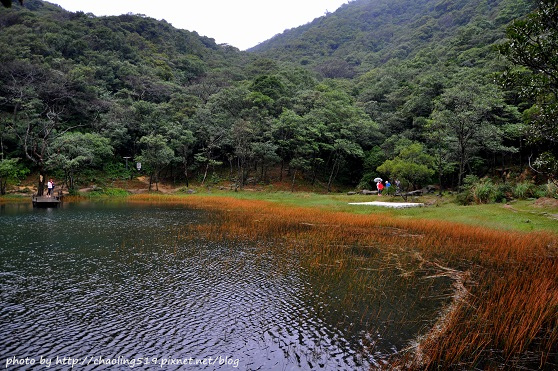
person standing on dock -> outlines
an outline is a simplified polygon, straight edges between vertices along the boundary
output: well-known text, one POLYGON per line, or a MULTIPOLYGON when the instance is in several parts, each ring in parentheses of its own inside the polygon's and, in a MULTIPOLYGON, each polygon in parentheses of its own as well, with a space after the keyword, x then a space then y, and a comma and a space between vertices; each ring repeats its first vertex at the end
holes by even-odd
POLYGON ((54 185, 53 181, 54 180, 50 179, 49 180, 47 183, 47 196, 50 197, 52 196, 52 192, 54 185))

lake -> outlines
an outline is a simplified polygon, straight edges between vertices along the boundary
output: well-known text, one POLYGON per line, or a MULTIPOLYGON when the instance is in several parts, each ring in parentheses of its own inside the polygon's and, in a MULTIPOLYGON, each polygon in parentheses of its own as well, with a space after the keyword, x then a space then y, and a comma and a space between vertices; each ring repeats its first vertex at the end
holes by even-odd
MULTIPOLYGON (((373 266, 365 270, 365 286, 351 281, 364 279, 348 271, 332 277, 305 264, 299 251, 254 241, 217 241, 192 235, 195 225, 216 221, 211 212, 170 205, 144 205, 122 202, 93 202, 67 203, 57 209, 33 209, 29 203, 0 205, 0 366, 9 369, 75 368, 79 370, 100 369, 184 369, 185 365, 192 369, 291 370, 366 370, 383 362, 429 328, 449 298, 451 282, 443 278, 435 280, 407 280, 397 270, 380 276, 373 266), (382 285, 380 296, 377 287, 369 286, 375 282, 382 285)), ((354 251, 354 259, 378 260, 380 251, 370 252, 354 251)))

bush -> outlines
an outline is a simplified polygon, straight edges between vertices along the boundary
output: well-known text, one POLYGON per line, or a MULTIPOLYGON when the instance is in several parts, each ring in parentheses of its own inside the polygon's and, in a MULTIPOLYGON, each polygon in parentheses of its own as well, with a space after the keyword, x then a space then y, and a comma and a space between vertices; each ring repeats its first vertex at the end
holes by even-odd
POLYGON ((496 184, 490 179, 486 178, 481 180, 477 176, 471 175, 465 176, 463 188, 457 196, 457 202, 462 205, 468 205, 472 203, 483 203, 502 202, 510 198, 511 192, 511 186, 505 183, 501 184, 496 184))
POLYGON ((537 197, 545 197, 558 199, 558 185, 555 183, 549 181, 545 184, 540 186, 537 190, 537 193, 541 195, 537 197))
POLYGON ((496 184, 490 179, 481 179, 472 175, 468 175, 464 180, 464 184, 461 191, 457 196, 456 202, 461 205, 468 205, 474 203, 481 203, 504 202, 513 198, 522 199, 546 197, 553 198, 558 198, 558 186, 550 181, 544 185, 538 186, 530 182, 521 182, 514 185, 507 183, 500 183, 496 184))
POLYGON ((512 191, 513 197, 519 199, 525 199, 530 198, 535 196, 536 189, 535 185, 529 182, 519 182, 521 183, 516 183, 512 191))
POLYGON ((488 203, 495 202, 497 197, 497 191, 498 187, 494 185, 491 179, 485 179, 472 186, 473 197, 476 203, 488 203))
POLYGON ((458 204, 463 205, 471 205, 474 201, 473 191, 473 187, 479 182, 479 177, 472 175, 467 175, 464 180, 463 185, 460 191, 457 196, 456 200, 458 204))
POLYGON ((71 196, 79 196, 80 194, 80 193, 76 188, 72 188, 68 190, 68 194, 71 196))
POLYGON ((124 164, 117 162, 118 163, 112 162, 103 165, 103 172, 109 179, 114 180, 121 179, 125 179, 129 178, 132 171, 131 168, 126 169, 124 164))
POLYGON ((470 191, 463 191, 459 193, 458 193, 456 198, 456 202, 460 205, 462 205, 464 206, 472 204, 474 201, 472 194, 470 191))
POLYGON ((366 189, 370 189, 375 186, 375 184, 373 180, 378 177, 378 174, 374 172, 369 172, 371 173, 364 174, 359 183, 357 187, 357 189, 361 190, 366 189))
POLYGON ((512 199, 512 186, 508 183, 501 183, 496 185, 495 203, 496 202, 504 202, 508 201, 512 199))

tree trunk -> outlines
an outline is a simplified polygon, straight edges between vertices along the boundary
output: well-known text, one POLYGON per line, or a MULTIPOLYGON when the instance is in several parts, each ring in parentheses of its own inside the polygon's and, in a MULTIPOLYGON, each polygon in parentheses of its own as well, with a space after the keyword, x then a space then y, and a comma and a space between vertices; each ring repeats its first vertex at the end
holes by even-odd
POLYGON ((74 178, 73 174, 69 174, 68 177, 68 187, 70 190, 74 190, 75 184, 74 178))
POLYGON ((244 181, 244 173, 245 175, 244 168, 244 161, 239 157, 237 161, 238 170, 237 171, 237 185, 236 189, 240 188, 241 190, 243 189, 244 181))
POLYGON ((334 161, 328 182, 327 189, 328 193, 331 192, 331 185, 333 181, 334 177, 335 169, 337 162, 338 161, 334 161))
POLYGON ((460 151, 459 168, 458 187, 459 190, 462 187, 465 169, 466 164, 465 163, 466 160, 465 155, 465 151, 463 147, 461 147, 460 151))
POLYGON ((439 192, 439 196, 442 196, 443 188, 442 182, 443 172, 443 159, 442 148, 440 147, 438 147, 438 167, 439 187, 440 185, 439 192))
POLYGON ((201 185, 203 186, 205 182, 207 175, 210 164, 208 160, 208 162, 206 166, 204 174, 201 185))
POLYGON ((229 181, 232 181, 233 179, 234 168, 233 161, 234 158, 231 156, 227 156, 229 163, 229 181))
POLYGON ((41 169, 39 172, 39 180, 37 192, 37 196, 42 196, 44 195, 44 191, 45 181, 46 177, 43 170, 41 169))
POLYGON ((188 163, 187 158, 185 158, 183 159, 184 173, 186 181, 186 187, 189 187, 189 180, 188 167, 188 163))
POLYGON ((442 171, 442 167, 440 164, 439 169, 439 174, 438 172, 439 181, 439 196, 442 196, 443 189, 442 182, 442 175, 443 175, 442 171))

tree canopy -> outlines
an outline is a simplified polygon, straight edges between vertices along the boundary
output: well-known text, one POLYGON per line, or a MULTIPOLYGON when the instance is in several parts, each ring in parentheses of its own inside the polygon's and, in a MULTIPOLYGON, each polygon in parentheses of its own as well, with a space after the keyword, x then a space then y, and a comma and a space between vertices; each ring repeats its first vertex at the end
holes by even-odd
POLYGON ((543 151, 534 162, 534 166, 539 170, 549 175, 555 180, 558 176, 558 152, 557 148, 558 140, 558 2, 554 0, 539 0, 537 9, 523 18, 514 21, 507 29, 508 40, 498 48, 515 65, 506 71, 505 82, 509 85, 516 87, 518 94, 525 98, 531 106, 524 111, 524 119, 528 124, 526 132, 527 138, 532 142, 542 147, 543 151))
MULTIPOLYGON (((429 159, 428 169, 438 172, 437 182, 444 187, 459 187, 465 175, 485 176, 516 165, 520 169, 531 155, 554 164, 550 143, 539 148, 535 140, 524 142, 525 124, 542 139, 556 126, 548 122, 555 101, 548 73, 538 76, 539 66, 514 68, 510 61, 500 58, 495 46, 502 45, 518 64, 521 50, 508 48, 519 31, 505 33, 507 24, 517 18, 516 27, 530 28, 532 4, 526 0, 463 1, 405 0, 353 0, 338 10, 303 26, 287 31, 246 53, 190 31, 174 29, 170 24, 141 15, 98 17, 80 12, 73 13, 46 2, 29 0, 0 12, 0 142, 3 159, 21 158, 20 164, 41 175, 56 172, 74 186, 79 172, 121 168, 125 158, 140 159, 153 182, 162 177, 189 184, 194 179, 202 184, 227 179, 239 190, 247 184, 289 181, 292 189, 301 181, 328 192, 337 187, 365 187, 378 173, 378 167, 387 162, 392 165, 409 164, 412 158, 403 155, 398 143, 415 143, 429 159), (540 84, 529 95, 516 91, 519 84, 495 85, 494 81, 508 68, 508 76, 522 76, 540 84), (90 144, 96 143, 107 151, 92 152, 90 144)), ((411 185, 421 186, 433 176, 416 178, 406 175, 411 185)), ((553 46, 550 35, 541 53, 551 53, 553 46)), ((549 59, 546 70, 551 71, 553 62, 549 59)), ((525 46, 525 54, 534 52, 525 46)))

